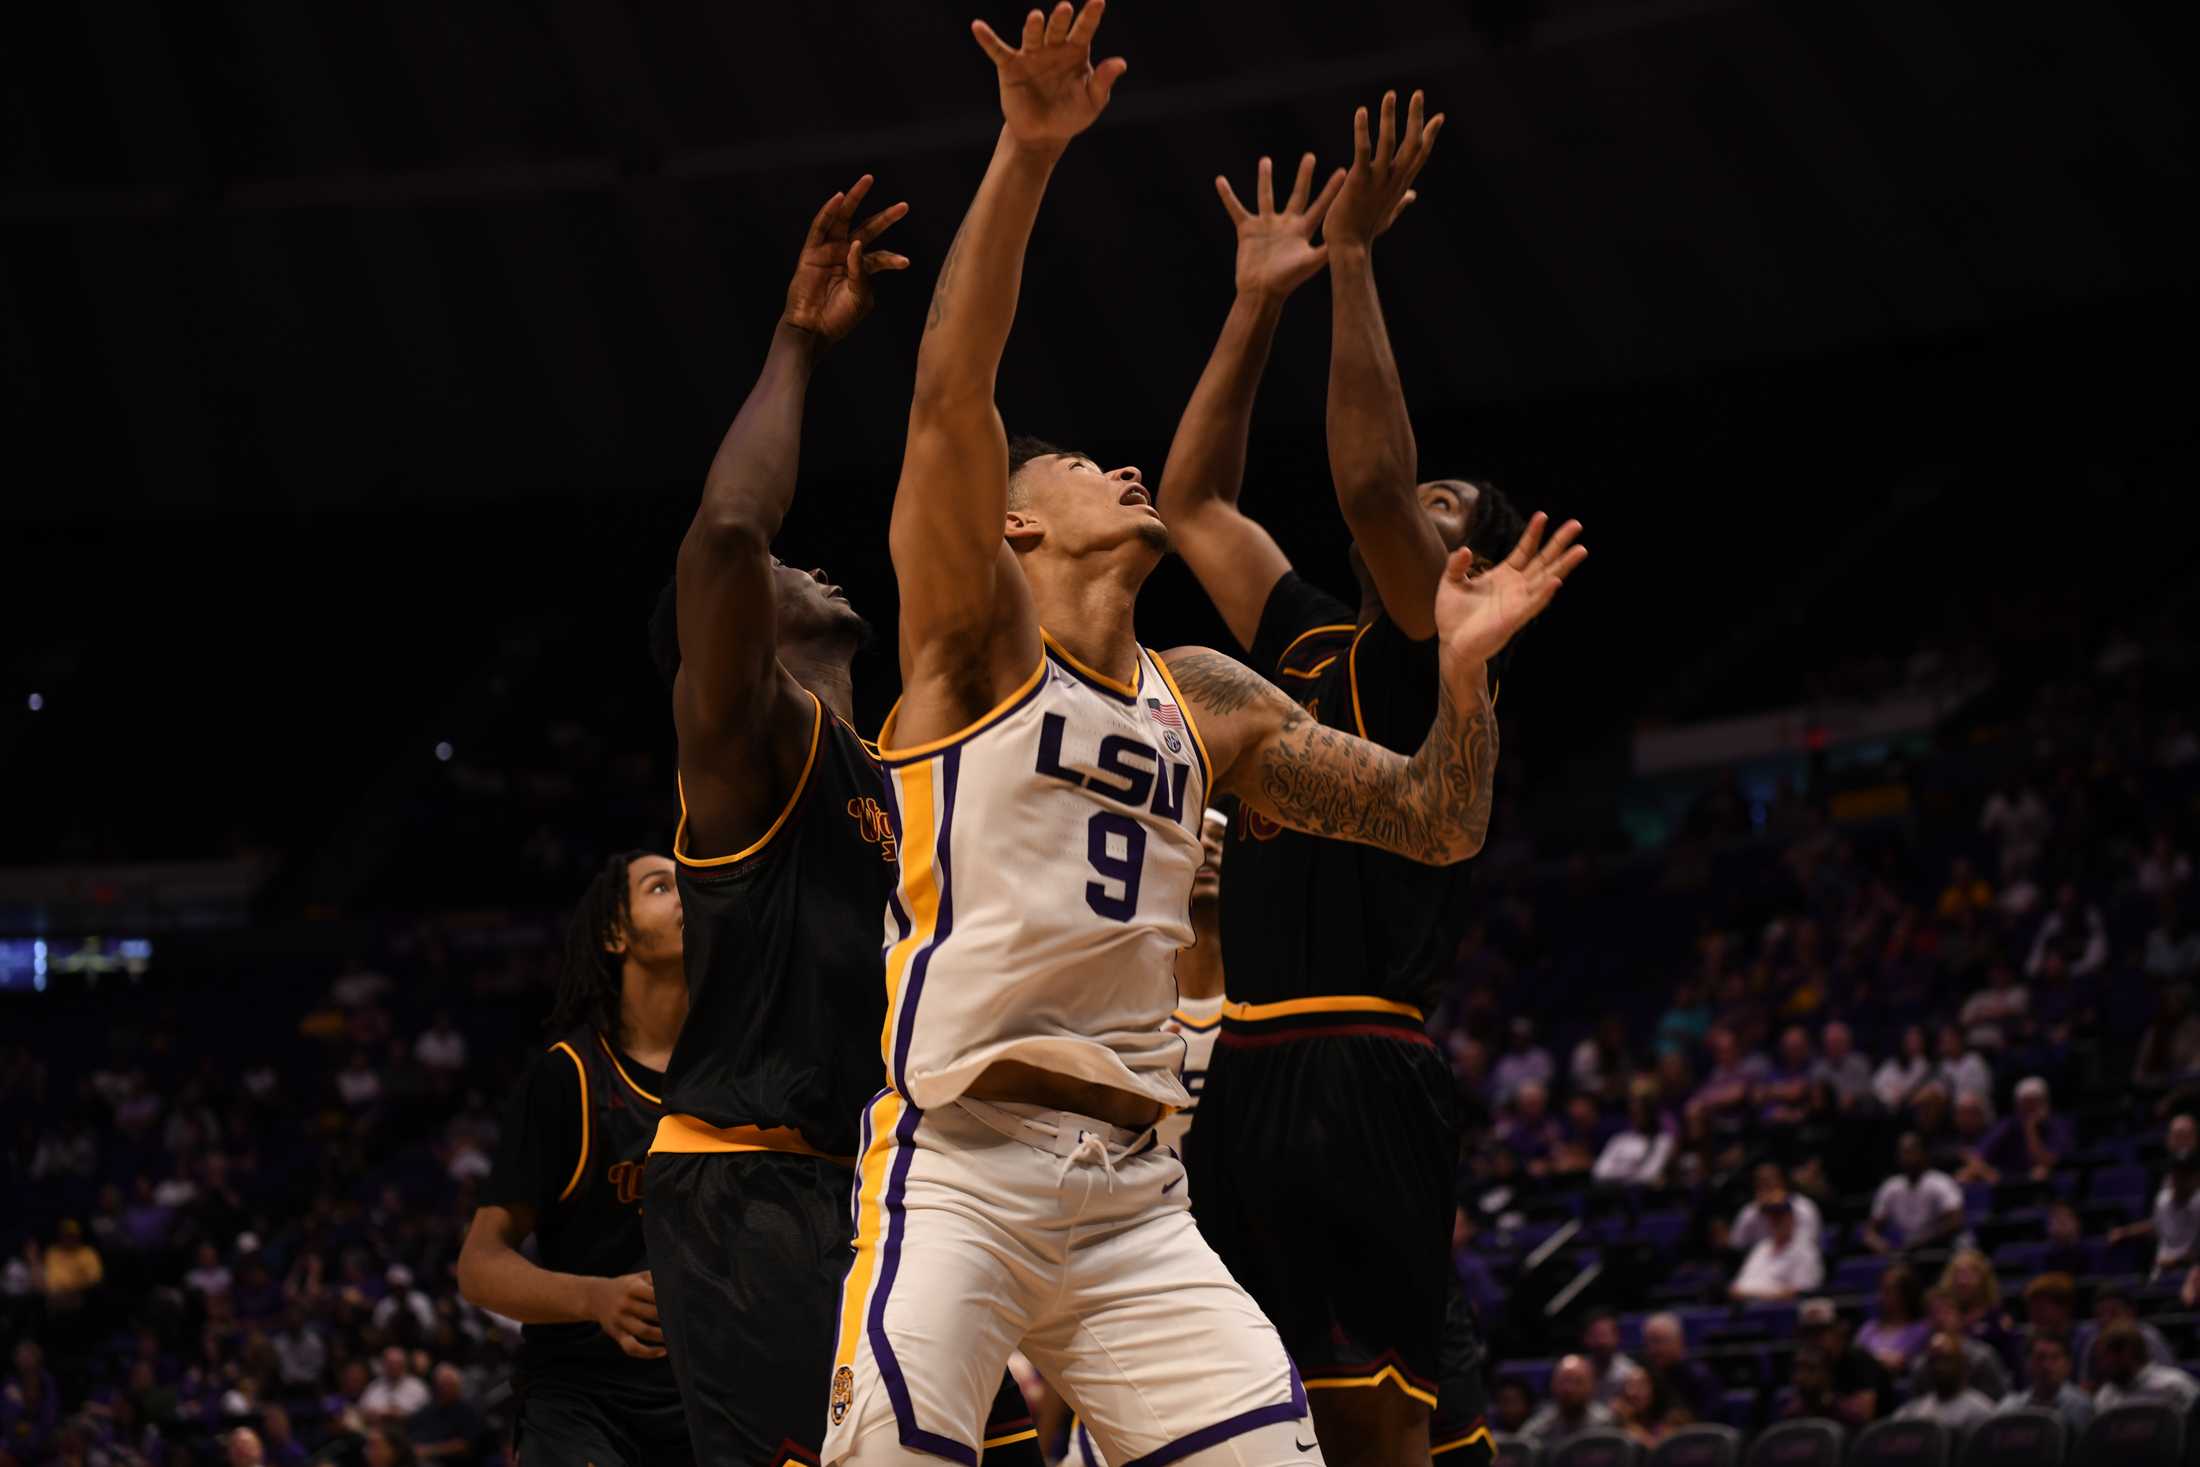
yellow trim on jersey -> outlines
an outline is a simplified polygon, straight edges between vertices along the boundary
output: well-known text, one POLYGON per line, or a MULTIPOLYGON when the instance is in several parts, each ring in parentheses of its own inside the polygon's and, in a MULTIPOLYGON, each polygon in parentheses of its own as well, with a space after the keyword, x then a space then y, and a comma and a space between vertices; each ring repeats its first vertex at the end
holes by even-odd
POLYGON ((1432 1448, 1430 1453, 1432 1457, 1480 1443, 1495 1445, 1490 1429, 1486 1425, 1465 1436, 1432 1448))
POLYGON ((1375 623, 1369 621, 1354 637, 1347 655, 1348 673, 1356 731, 1360 738, 1366 739, 1367 735, 1362 714, 1356 668, 1357 651, 1361 641, 1375 623))
POLYGON ((1279 665, 1284 658, 1301 643, 1320 634, 1354 630, 1357 623, 1327 624, 1310 628, 1296 637, 1278 654, 1277 661, 1279 665))
POLYGON ((893 1073, 893 1043, 905 981, 914 956, 932 942, 940 905, 935 817, 937 801, 934 766, 921 762, 894 769, 896 796, 901 812, 900 894, 911 929, 888 949, 885 965, 886 1007, 880 1042, 889 1085, 899 1083, 900 1077, 893 1073))
POLYGON ((684 781, 676 780, 681 810, 673 847, 676 861, 687 866, 706 868, 724 866, 744 860, 763 850, 781 830, 801 799, 815 763, 825 719, 825 710, 817 695, 805 688, 804 692, 812 697, 815 714, 810 742, 801 774, 791 795, 775 820, 760 838, 733 854, 709 858, 693 858, 684 853, 687 816, 684 794, 684 781))
POLYGON ((1045 674, 1047 663, 1043 653, 1035 669, 1018 688, 985 714, 955 733, 907 748, 892 748, 887 742, 901 703, 898 699, 882 725, 877 743, 882 759, 896 763, 930 755, 974 736, 1002 716, 1034 689, 1045 674))
POLYGON ((843 1284, 836 1365, 852 1365, 864 1332, 864 1317, 876 1278, 885 1225, 884 1195, 891 1156, 896 1146, 895 1130, 908 1102, 890 1090, 877 1097, 868 1110, 872 1138, 858 1166, 856 1222, 852 1258, 843 1284))
POLYGON ((1335 654, 1304 670, 1285 668, 1279 668, 1279 675, 1310 679, 1317 677, 1334 663, 1337 659, 1335 654))
POLYGON ((661 1098, 645 1090, 635 1082, 624 1069, 616 1053, 602 1034, 598 1032, 599 1045, 619 1076, 635 1093, 653 1104, 663 1105, 661 1098))
POLYGON ((585 1173, 590 1145, 590 1108, 586 1067, 580 1056, 568 1042, 561 1041, 551 1046, 552 1052, 563 1050, 574 1063, 579 1080, 581 1100, 581 1140, 580 1151, 572 1176, 559 1195, 558 1201, 565 1201, 579 1185, 585 1173))
POLYGON ((1038 1434, 1035 1426, 998 1437, 985 1438, 982 1443, 983 1448, 987 1450, 1027 1440, 1035 1440, 1038 1434))
POLYGON ((1203 795, 1213 795, 1214 769, 1212 761, 1197 724, 1193 709, 1182 693, 1164 658, 1158 654, 1149 654, 1150 658, 1169 690, 1182 715, 1199 757, 1202 773, 1203 795))
POLYGON ((1303 998, 1264 1004, 1225 1001, 1222 1013, 1224 1018, 1253 1021, 1288 1017, 1311 1013, 1359 1012, 1371 1011, 1401 1015, 1421 1022, 1425 1017, 1422 1011, 1412 1005, 1371 996, 1334 995, 1303 998))
POLYGON ((1327 1377, 1302 1381, 1306 1389, 1372 1388, 1387 1383, 1394 1384, 1409 1397, 1433 1408, 1437 1403, 1436 1395, 1410 1384, 1396 1366, 1387 1366, 1372 1375, 1358 1377, 1327 1377))
POLYGON ((830 1155, 811 1146, 798 1129, 748 1126, 714 1127, 692 1116, 674 1114, 661 1117, 649 1148, 649 1153, 708 1154, 751 1152, 777 1152, 813 1156, 847 1166, 854 1166, 856 1158, 830 1155))
POLYGON ((1136 698, 1143 690, 1143 656, 1138 660, 1138 684, 1129 686, 1098 671, 1076 657, 1048 632, 1041 628, 1042 642, 1080 675, 1125 698, 1136 698))

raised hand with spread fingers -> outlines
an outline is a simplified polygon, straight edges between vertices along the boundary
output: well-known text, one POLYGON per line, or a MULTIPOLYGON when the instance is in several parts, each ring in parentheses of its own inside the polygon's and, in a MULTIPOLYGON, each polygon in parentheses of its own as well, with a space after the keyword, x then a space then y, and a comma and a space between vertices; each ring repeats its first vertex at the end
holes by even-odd
POLYGON ((1033 8, 1025 19, 1019 46, 1010 47, 982 19, 971 22, 973 35, 997 68, 1003 115, 1009 129, 1021 142, 1063 144, 1090 126, 1108 105, 1115 83, 1128 68, 1121 56, 1092 64, 1091 44, 1105 10, 1105 0, 1088 0, 1080 11, 1067 0, 1060 0, 1049 14, 1033 8))
POLYGON ((909 210, 906 202, 899 202, 877 211, 857 225, 855 212, 875 180, 867 173, 848 189, 831 196, 813 219, 798 256, 796 270, 788 286, 783 320, 788 324, 814 333, 826 342, 839 342, 867 316, 874 305, 873 273, 906 270, 910 260, 895 252, 870 250, 870 246, 909 210))

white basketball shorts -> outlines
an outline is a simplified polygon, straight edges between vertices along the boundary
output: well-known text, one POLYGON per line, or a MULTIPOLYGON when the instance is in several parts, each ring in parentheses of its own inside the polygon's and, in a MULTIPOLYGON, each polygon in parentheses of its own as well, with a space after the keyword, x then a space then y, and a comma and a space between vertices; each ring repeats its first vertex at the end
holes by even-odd
POLYGON ((1183 1165, 1152 1136, 1064 1112, 967 1100, 927 1113, 887 1091, 867 1108, 855 1195, 855 1250, 843 1289, 822 1462, 870 1464, 942 1458, 974 1467, 984 1452, 983 1427, 1009 1353, 1018 1346, 1066 1399, 1114 1467, 1156 1467, 1179 1462, 1267 1467, 1321 1462, 1303 1389, 1274 1328, 1202 1239, 1186 1206, 1183 1165))

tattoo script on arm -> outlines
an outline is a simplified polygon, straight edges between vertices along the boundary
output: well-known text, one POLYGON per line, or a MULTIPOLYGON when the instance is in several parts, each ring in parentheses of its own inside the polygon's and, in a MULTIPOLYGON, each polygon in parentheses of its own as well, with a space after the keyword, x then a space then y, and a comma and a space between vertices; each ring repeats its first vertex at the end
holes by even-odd
POLYGON ((1251 747, 1250 780, 1236 780, 1288 825, 1303 832, 1368 844, 1427 864, 1450 864, 1478 852, 1489 828, 1499 739, 1494 709, 1485 688, 1463 708, 1446 685, 1440 685, 1437 714, 1423 745, 1410 757, 1322 725, 1279 690, 1233 660, 1209 651, 1172 654, 1168 667, 1196 712, 1220 719, 1257 706, 1274 717, 1274 726, 1251 747))

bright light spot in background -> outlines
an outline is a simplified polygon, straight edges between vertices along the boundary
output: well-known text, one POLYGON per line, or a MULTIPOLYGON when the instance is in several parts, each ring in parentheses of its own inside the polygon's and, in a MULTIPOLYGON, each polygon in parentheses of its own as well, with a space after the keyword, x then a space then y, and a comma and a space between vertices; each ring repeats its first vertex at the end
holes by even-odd
POLYGON ((44 700, 42 694, 34 691, 28 695, 27 703, 30 711, 34 712, 41 711, 44 706, 44 700))
POLYGON ((435 745, 434 754, 438 762, 448 762, 453 756, 454 751, 452 744, 447 741, 440 741, 435 745))
POLYGON ((47 945, 42 939, 33 942, 33 987, 35 992, 44 992, 47 985, 47 962, 48 950, 47 945))

